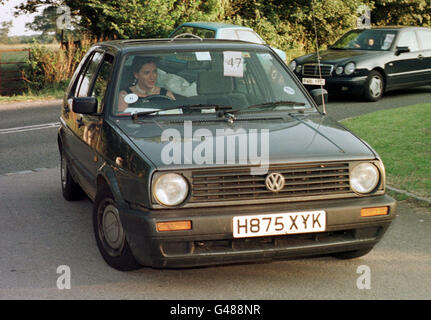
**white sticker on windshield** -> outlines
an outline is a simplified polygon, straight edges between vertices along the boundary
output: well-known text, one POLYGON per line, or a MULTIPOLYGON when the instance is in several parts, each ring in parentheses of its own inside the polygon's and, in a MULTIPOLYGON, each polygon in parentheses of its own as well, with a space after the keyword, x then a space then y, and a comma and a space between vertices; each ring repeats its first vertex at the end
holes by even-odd
POLYGON ((199 61, 211 61, 211 56, 209 52, 195 52, 196 58, 199 61))
POLYGON ((285 86, 283 89, 285 93, 286 93, 290 95, 294 95, 295 93, 294 89, 288 86, 285 86))
POLYGON ((138 100, 138 96, 136 94, 132 93, 128 94, 124 97, 124 102, 128 103, 126 104, 131 104, 136 102, 138 100))
POLYGON ((243 61, 242 53, 240 52, 226 51, 224 53, 224 62, 223 66, 224 70, 224 76, 239 77, 243 77, 244 66, 243 61))

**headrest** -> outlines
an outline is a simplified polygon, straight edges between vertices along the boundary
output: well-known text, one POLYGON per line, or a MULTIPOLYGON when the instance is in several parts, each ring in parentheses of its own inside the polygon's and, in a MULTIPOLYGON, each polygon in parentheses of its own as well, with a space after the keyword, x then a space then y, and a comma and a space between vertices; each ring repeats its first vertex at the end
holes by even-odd
POLYGON ((233 90, 233 84, 232 77, 227 77, 223 75, 223 72, 207 71, 203 71, 198 74, 197 85, 197 92, 199 95, 210 94, 230 94, 233 90))

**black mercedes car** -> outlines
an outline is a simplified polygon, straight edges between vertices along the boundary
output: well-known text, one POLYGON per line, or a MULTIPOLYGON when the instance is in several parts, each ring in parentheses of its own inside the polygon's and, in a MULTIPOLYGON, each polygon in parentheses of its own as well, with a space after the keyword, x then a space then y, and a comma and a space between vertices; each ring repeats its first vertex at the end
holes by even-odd
POLYGON ((354 93, 362 96, 369 101, 377 101, 386 91, 409 87, 431 85, 431 29, 419 27, 374 27, 367 29, 360 29, 349 31, 325 51, 319 52, 320 64, 317 63, 318 55, 314 53, 299 57, 290 62, 290 67, 306 87, 311 88, 317 85, 323 85, 329 91, 335 90, 347 93, 354 93))
POLYGON ((328 254, 343 258, 359 257, 369 252, 380 240, 395 216, 396 201, 385 194, 385 169, 377 153, 366 143, 344 127, 321 112, 317 104, 325 98, 325 92, 319 88, 310 95, 277 54, 267 45, 228 40, 178 38, 149 40, 121 40, 96 44, 88 52, 78 67, 66 92, 61 112, 61 125, 58 132, 58 143, 61 159, 61 189, 66 200, 82 199, 86 195, 93 203, 93 225, 96 242, 102 256, 109 265, 120 270, 130 270, 140 266, 167 267, 183 267, 279 259, 328 254))

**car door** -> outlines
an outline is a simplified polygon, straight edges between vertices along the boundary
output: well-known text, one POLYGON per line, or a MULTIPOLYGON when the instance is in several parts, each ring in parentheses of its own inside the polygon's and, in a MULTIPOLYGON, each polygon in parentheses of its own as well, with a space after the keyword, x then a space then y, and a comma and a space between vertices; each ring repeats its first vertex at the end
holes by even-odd
POLYGON ((424 69, 423 72, 423 81, 426 83, 431 83, 431 30, 424 29, 420 29, 416 32, 418 32, 418 36, 420 44, 422 48, 422 64, 424 69))
POLYGON ((83 132, 82 115, 74 112, 72 106, 73 98, 78 96, 88 82, 86 75, 91 64, 100 57, 101 53, 100 52, 90 51, 83 59, 71 80, 71 84, 66 93, 66 98, 62 110, 62 116, 61 118, 63 123, 62 132, 62 149, 65 153, 65 155, 69 161, 70 170, 74 177, 74 179, 82 185, 86 182, 83 178, 83 174, 84 170, 82 160, 82 140, 83 132))
POLYGON ((386 66, 388 77, 388 86, 393 87, 405 87, 420 82, 424 71, 422 57, 423 59, 423 54, 419 44, 415 30, 410 29, 408 30, 402 30, 398 36, 395 48, 407 47, 410 52, 402 52, 402 53, 395 51, 393 58, 386 66))
POLYGON ((93 115, 82 115, 83 131, 82 141, 85 143, 81 145, 83 147, 81 160, 86 171, 88 183, 88 193, 94 197, 96 192, 97 187, 96 178, 98 170, 103 163, 102 150, 103 146, 102 135, 104 116, 103 117, 106 100, 107 89, 110 84, 113 68, 114 56, 108 53, 104 53, 103 59, 100 62, 96 72, 93 77, 87 96, 97 98, 97 114, 93 115))
POLYGON ((72 103, 74 97, 87 97, 94 77, 103 58, 103 51, 93 51, 85 65, 77 77, 76 81, 69 93, 67 99, 70 110, 70 115, 68 119, 68 128, 70 128, 72 135, 70 142, 70 149, 73 156, 73 165, 78 179, 82 188, 89 194, 91 193, 91 170, 86 166, 87 162, 85 159, 87 157, 88 145, 85 141, 84 134, 88 125, 85 120, 88 118, 81 114, 73 112, 72 103))

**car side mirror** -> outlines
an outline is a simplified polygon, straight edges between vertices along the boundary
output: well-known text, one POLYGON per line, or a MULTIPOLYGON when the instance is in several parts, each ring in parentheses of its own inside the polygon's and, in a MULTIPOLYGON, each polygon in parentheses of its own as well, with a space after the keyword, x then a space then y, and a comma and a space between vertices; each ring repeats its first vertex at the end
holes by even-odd
POLYGON ((315 90, 311 90, 310 93, 317 105, 321 106, 324 102, 326 104, 328 101, 328 94, 327 90, 323 89, 313 89, 315 90))
POLYGON ((73 112, 81 114, 97 114, 97 106, 98 102, 96 97, 74 97, 73 100, 72 104, 72 108, 73 112))
POLYGON ((397 56, 401 54, 401 53, 405 53, 410 52, 410 51, 409 47, 405 46, 397 46, 396 48, 395 55, 397 55, 397 56))

